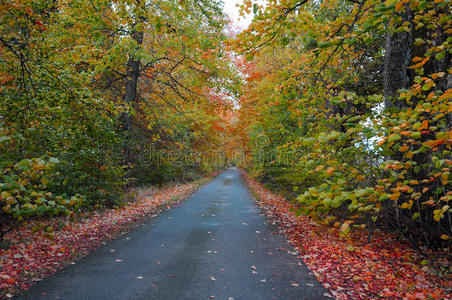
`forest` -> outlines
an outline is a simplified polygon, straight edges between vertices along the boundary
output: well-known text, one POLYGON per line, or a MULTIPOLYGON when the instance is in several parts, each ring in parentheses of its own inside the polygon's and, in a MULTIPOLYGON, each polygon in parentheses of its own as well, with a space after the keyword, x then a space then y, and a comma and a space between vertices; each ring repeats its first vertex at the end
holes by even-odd
MULTIPOLYGON (((198 181, 213 172, 236 165, 267 189, 285 197, 298 217, 305 216, 347 238, 358 232, 364 233, 371 244, 381 231, 389 232, 421 253, 441 253, 440 278, 451 278, 450 253, 452 238, 452 97, 452 19, 450 0, 297 0, 240 1, 238 7, 242 16, 253 16, 251 24, 243 30, 235 30, 223 9, 223 2, 215 0, 0 0, 0 205, 1 249, 7 249, 12 245, 11 234, 26 227, 37 233, 52 237, 55 227, 42 225, 54 219, 76 222, 83 215, 124 207, 131 203, 135 191, 143 187, 162 187, 198 181)), ((3 288, 15 283, 5 274, 3 288)))
POLYGON ((81 210, 115 206, 121 204, 125 187, 164 183, 173 179, 191 180, 212 169, 212 165, 176 164, 163 157, 157 167, 150 155, 162 149, 190 150, 200 152, 220 147, 223 138, 218 130, 225 126, 224 115, 230 104, 222 95, 235 92, 237 79, 226 59, 228 53, 222 49, 227 36, 222 32, 225 22, 218 3, 191 1, 182 6, 172 1, 161 1, 153 5, 138 1, 134 4, 130 1, 1 1, 1 152, 2 200, 1 223, 5 230, 16 221, 37 217, 72 213, 81 210), (186 11, 186 6, 193 6, 196 10, 186 11))

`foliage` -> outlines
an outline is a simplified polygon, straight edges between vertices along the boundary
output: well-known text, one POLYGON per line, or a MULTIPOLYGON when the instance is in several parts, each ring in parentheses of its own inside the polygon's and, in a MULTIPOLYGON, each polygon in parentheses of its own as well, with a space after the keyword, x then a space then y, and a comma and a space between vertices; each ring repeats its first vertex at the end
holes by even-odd
POLYGON ((451 1, 349 1, 345 0, 325 1, 268 1, 264 7, 245 0, 242 6, 243 13, 254 11, 254 23, 232 43, 246 56, 248 61, 243 69, 246 79, 241 98, 240 127, 248 137, 243 139, 245 151, 250 154, 247 166, 253 174, 265 182, 281 187, 298 202, 301 211, 326 223, 339 224, 346 234, 354 227, 368 228, 370 234, 375 226, 393 226, 415 242, 435 246, 450 246, 452 230, 450 201, 452 196, 450 167, 451 141, 451 96, 450 77, 452 72, 450 35, 452 22, 448 9, 451 1), (410 45, 407 50, 394 49, 394 44, 404 37, 410 45), (254 136, 266 136, 269 142, 263 146, 255 142, 254 136), (396 71, 406 74, 400 82, 394 80, 396 71))
POLYGON ((436 270, 447 267, 449 263, 446 251, 439 253, 425 250, 422 256, 405 242, 399 240, 397 236, 383 232, 377 232, 372 244, 367 243, 367 237, 364 231, 355 231, 349 235, 344 235, 340 227, 334 228, 321 225, 306 216, 299 216, 293 211, 298 208, 282 197, 277 195, 266 189, 259 183, 244 174, 251 189, 255 195, 258 203, 272 223, 279 226, 297 252, 319 281, 329 290, 335 299, 365 299, 386 298, 427 299, 450 299, 450 278, 442 277, 436 270))
POLYGON ((41 216, 46 215, 51 216, 76 210, 83 202, 83 198, 78 194, 69 198, 65 195, 55 195, 49 191, 54 180, 55 172, 51 172, 59 162, 57 159, 53 158, 46 160, 40 158, 36 159, 24 159, 14 165, 13 169, 7 169, 5 174, 2 175, 1 192, 0 198, 2 207, 2 214, 11 214, 20 221, 35 216, 41 216))
POLYGON ((12 245, 7 249, 0 249, 0 255, 2 259, 2 268, 0 272, 0 297, 8 298, 20 289, 26 289, 35 281, 55 273, 60 268, 96 249, 101 246, 103 242, 118 236, 134 227, 146 217, 153 216, 179 202, 189 195, 201 184, 206 180, 201 181, 167 187, 152 192, 151 197, 141 194, 133 196, 134 202, 117 209, 107 209, 102 212, 89 212, 72 220, 63 217, 40 220, 33 220, 10 231, 7 236, 12 245))
POLYGON ((222 45, 226 37, 222 30, 225 22, 219 1, 186 1, 182 3, 171 1, 148 2, 144 1, 46 1, 15 0, 0 2, 0 173, 4 190, 6 184, 16 184, 14 195, 2 197, 1 232, 9 230, 13 224, 11 217, 17 220, 72 211, 97 209, 119 204, 125 188, 130 185, 159 184, 178 178, 185 180, 194 179, 218 166, 174 162, 167 159, 160 164, 142 160, 145 151, 152 147, 157 151, 193 149, 201 152, 218 146, 220 131, 214 128, 221 119, 221 113, 231 105, 224 95, 235 93, 234 71, 224 58, 226 54, 222 45), (130 83, 130 73, 137 69, 135 85, 130 83), (76 205, 69 204, 74 197, 81 200, 76 205), (25 170, 22 165, 29 162, 31 170, 25 170))

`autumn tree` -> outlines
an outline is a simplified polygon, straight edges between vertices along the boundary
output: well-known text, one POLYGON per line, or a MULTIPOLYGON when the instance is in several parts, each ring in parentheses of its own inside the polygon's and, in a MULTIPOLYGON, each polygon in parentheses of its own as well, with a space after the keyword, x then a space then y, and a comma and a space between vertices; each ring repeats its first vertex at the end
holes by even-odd
POLYGON ((0 25, 0 111, 1 183, 2 228, 6 230, 18 220, 64 213, 71 214, 81 209, 93 209, 121 204, 125 184, 160 184, 177 177, 191 180, 216 167, 208 164, 196 165, 184 160, 173 162, 167 159, 158 164, 143 160, 144 150, 154 147, 161 149, 185 149, 196 148, 201 151, 217 145, 219 132, 213 129, 221 119, 221 114, 231 105, 225 96, 215 96, 235 92, 234 71, 224 59, 225 55, 223 26, 225 22, 219 1, 106 1, 102 0, 82 1, 43 1, 15 0, 1 2, 0 25))
MULTIPOLYGON (((251 137, 262 134, 270 139, 263 152, 274 152, 269 160, 252 159, 248 166, 258 178, 279 187, 299 203, 300 211, 341 228, 346 234, 353 226, 367 228, 370 234, 375 226, 393 226, 414 241, 437 246, 449 244, 451 232, 450 209, 448 202, 451 196, 450 187, 450 89, 447 78, 451 71, 450 43, 451 19, 447 12, 449 6, 448 1, 336 1, 268 1, 264 7, 246 0, 242 7, 244 13, 255 13, 251 26, 234 41, 238 50, 245 55, 253 69, 248 76, 241 101, 241 121, 251 137)), ((250 138, 247 147, 254 157, 262 150, 250 138)))

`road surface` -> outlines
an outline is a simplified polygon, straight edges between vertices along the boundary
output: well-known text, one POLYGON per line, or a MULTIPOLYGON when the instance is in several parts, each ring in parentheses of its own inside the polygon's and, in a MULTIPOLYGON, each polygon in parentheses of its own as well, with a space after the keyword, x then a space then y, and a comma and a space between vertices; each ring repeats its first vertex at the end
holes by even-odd
POLYGON ((235 168, 230 168, 212 181, 202 187, 180 205, 148 221, 138 228, 108 243, 91 254, 32 287, 33 288, 16 298, 21 299, 196 299, 248 300, 283 299, 323 299, 327 290, 321 286, 305 265, 293 253, 293 249, 282 236, 277 234, 277 228, 266 223, 267 219, 261 215, 239 171, 235 168))

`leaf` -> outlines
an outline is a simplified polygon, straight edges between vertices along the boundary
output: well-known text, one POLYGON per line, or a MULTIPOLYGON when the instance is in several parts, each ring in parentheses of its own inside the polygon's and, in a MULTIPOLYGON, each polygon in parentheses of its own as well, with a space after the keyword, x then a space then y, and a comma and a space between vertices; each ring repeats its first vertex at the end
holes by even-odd
POLYGON ((421 127, 418 129, 420 131, 424 129, 428 129, 429 128, 428 121, 429 120, 423 120, 422 123, 421 127))
POLYGON ((397 141, 401 139, 401 136, 398 134, 393 134, 388 137, 388 142, 393 142, 397 141))
POLYGON ((11 140, 11 137, 7 136, 0 136, 0 143, 5 142, 11 140))
POLYGON ((256 15, 258 11, 258 4, 257 3, 253 3, 253 14, 255 14, 256 15))
POLYGON ((444 240, 449 240, 450 238, 448 235, 444 234, 443 234, 439 237, 444 240))
POLYGON ((345 233, 349 231, 350 230, 350 226, 349 225, 347 222, 343 222, 345 223, 342 223, 340 227, 340 231, 345 233))

